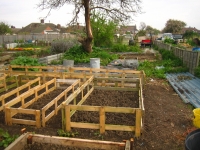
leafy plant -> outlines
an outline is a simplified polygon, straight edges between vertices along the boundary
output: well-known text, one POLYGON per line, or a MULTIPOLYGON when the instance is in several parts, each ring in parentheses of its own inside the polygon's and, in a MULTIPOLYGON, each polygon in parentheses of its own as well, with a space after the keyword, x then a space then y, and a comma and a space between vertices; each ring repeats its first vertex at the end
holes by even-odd
POLYGON ((104 139, 104 137, 101 133, 100 135, 100 132, 96 132, 93 134, 102 140, 104 139))
POLYGON ((137 46, 130 46, 123 44, 116 44, 112 46, 111 51, 114 52, 141 52, 141 49, 137 46))
POLYGON ((19 135, 15 135, 11 136, 8 132, 3 130, 3 129, 0 128, 0 147, 4 147, 4 148, 8 147, 8 145, 14 141, 18 136, 19 135))
MULTIPOLYGON (((39 64, 38 59, 24 56, 20 56, 16 58, 10 62, 11 65, 15 65, 28 66, 41 66, 45 65, 40 63, 39 64)), ((34 68, 30 69, 30 70, 34 71, 38 71, 38 69, 34 68)))
POLYGON ((195 67, 194 74, 195 76, 199 78, 200 78, 200 66, 196 68, 195 67))
POLYGON ((61 129, 60 128, 57 132, 59 136, 66 137, 74 137, 79 134, 77 133, 79 132, 65 132, 65 131, 61 129))
POLYGON ((93 51, 92 53, 88 53, 84 51, 82 46, 79 46, 77 45, 69 49, 69 51, 65 52, 65 53, 63 57, 63 59, 75 60, 73 61, 76 63, 86 63, 90 62, 90 58, 100 58, 101 60, 101 65, 107 65, 107 64, 115 59, 116 59, 119 57, 115 54, 109 54, 109 52, 105 50, 104 50, 101 48, 93 47, 93 51))

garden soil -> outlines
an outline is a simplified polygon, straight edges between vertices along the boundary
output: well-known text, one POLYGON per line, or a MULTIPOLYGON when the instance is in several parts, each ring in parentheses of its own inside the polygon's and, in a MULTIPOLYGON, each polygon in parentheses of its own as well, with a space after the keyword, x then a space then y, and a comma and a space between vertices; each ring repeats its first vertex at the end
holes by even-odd
MULTIPOLYGON (((144 123, 144 128, 142 136, 138 139, 134 139, 134 146, 135 150, 184 150, 184 144, 185 138, 190 131, 195 129, 192 124, 192 120, 193 114, 191 105, 183 103, 183 102, 166 80, 148 79, 147 80, 144 91, 145 118, 144 123)), ((121 106, 121 105, 125 107, 130 106, 137 106, 137 94, 131 92, 127 92, 101 91, 95 90, 85 103, 88 105, 98 105, 121 106)), ((4 120, 4 113, 0 111, 0 128, 5 129, 10 135, 16 134, 20 134, 21 128, 26 128, 26 132, 33 132, 38 134, 51 135, 58 135, 57 131, 62 128, 61 121, 61 113, 51 119, 47 122, 47 126, 43 128, 37 128, 33 126, 19 125, 15 125, 9 126, 5 125, 4 120)), ((79 133, 74 137, 81 138, 100 140, 116 141, 120 142, 131 138, 135 135, 130 132, 108 131, 103 135, 98 134, 98 130, 80 129, 73 129, 73 133, 79 133)), ((72 117, 73 120, 81 120, 92 122, 98 121, 97 114, 91 114, 87 112, 78 115, 79 112, 72 117)), ((112 123, 116 123, 121 124, 125 123, 129 124, 133 120, 131 117, 133 116, 123 116, 119 117, 108 114, 115 118, 109 121, 112 123)), ((42 106, 41 101, 39 104, 42 106)), ((42 102, 46 103, 45 100, 42 102)))
MULTIPOLYGON (((143 132, 141 137, 137 139, 134 137, 134 133, 130 132, 112 131, 106 131, 104 135, 99 134, 99 130, 79 129, 73 128, 71 132, 75 133, 75 138, 113 141, 120 142, 134 138, 134 147, 133 145, 134 150, 185 150, 184 145, 185 139, 188 133, 195 129, 192 124, 193 114, 193 107, 189 104, 185 104, 178 95, 173 89, 170 85, 167 80, 155 79, 146 79, 146 84, 143 90, 145 111, 144 124, 143 132)), ((95 90, 88 98, 84 104, 85 105, 113 106, 130 107, 128 106, 138 107, 138 93, 130 92, 109 91, 105 91, 95 90)), ((21 129, 26 128, 26 132, 33 132, 37 134, 49 135, 54 136, 58 136, 58 130, 62 128, 61 119, 61 112, 58 113, 58 115, 52 118, 46 123, 46 127, 36 128, 35 126, 19 125, 15 125, 9 126, 5 125, 4 112, 0 112, 0 128, 4 129, 11 135, 21 134, 21 129)), ((132 125, 130 124, 134 123, 134 119, 132 115, 124 114, 115 115, 111 113, 107 113, 106 117, 110 119, 105 123, 132 125)), ((98 114, 94 112, 85 112, 77 111, 72 118, 73 121, 94 122, 98 122, 98 114)), ((47 95, 40 100, 41 101, 30 106, 30 108, 41 109, 40 107, 44 106, 54 97, 62 91, 57 90, 56 92, 47 95)), ((47 150, 56 149, 81 149, 79 148, 65 148, 53 145, 45 146, 39 143, 37 143, 31 146, 24 148, 27 150, 31 149, 38 150, 49 149, 47 150)), ((0 150, 3 149, 1 146, 0 150)))

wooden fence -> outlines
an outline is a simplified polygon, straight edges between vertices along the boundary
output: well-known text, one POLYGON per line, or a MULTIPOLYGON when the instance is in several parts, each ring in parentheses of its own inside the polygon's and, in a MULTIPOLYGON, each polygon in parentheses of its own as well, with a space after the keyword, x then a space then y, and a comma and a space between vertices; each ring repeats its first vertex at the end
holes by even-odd
POLYGON ((64 39, 75 38, 75 35, 69 34, 39 34, 35 35, 0 35, 0 45, 8 43, 12 43, 18 41, 25 41, 32 40, 30 41, 34 40, 46 42, 52 42, 54 40, 60 39, 64 39))
POLYGON ((1 104, 0 106, 0 110, 1 112, 4 108, 5 103, 5 99, 6 99, 14 95, 17 97, 19 96, 22 91, 23 93, 23 90, 27 88, 27 91, 34 87, 38 87, 36 86, 40 85, 40 79, 39 77, 35 79, 31 81, 30 81, 27 83, 23 85, 18 87, 19 88, 16 88, 13 90, 5 94, 0 96, 0 100, 1 104))
POLYGON ((141 83, 144 87, 145 83, 145 75, 144 71, 127 70, 107 69, 86 68, 78 67, 74 67, 54 66, 21 66, 11 65, 7 68, 4 68, 4 70, 1 70, 0 73, 5 73, 9 75, 20 75, 39 76, 43 78, 41 79, 45 80, 46 77, 51 76, 49 77, 54 77, 62 79, 62 78, 67 77, 79 78, 82 80, 86 81, 86 78, 88 78, 92 75, 94 75, 94 77, 108 77, 127 78, 139 78, 141 79, 141 83), (30 68, 34 68, 39 70, 37 71, 31 71, 30 68), (18 68, 23 69, 25 70, 23 71, 14 70, 18 68), (82 75, 83 73, 85 77, 83 78, 82 79, 82 75), (51 70, 51 72, 48 72, 48 70, 51 70))
POLYGON ((160 49, 165 49, 171 51, 173 51, 174 54, 181 59, 182 59, 183 63, 189 68, 189 72, 193 74, 194 74, 194 69, 199 66, 199 64, 200 52, 190 51, 184 50, 186 49, 181 49, 177 47, 172 46, 168 44, 163 43, 158 41, 154 41, 154 44, 160 49))
POLYGON ((111 90, 132 91, 138 91, 139 97, 138 102, 139 100, 139 106, 138 108, 124 107, 120 107, 98 106, 88 106, 84 105, 84 106, 78 104, 70 105, 69 102, 73 99, 77 97, 77 93, 72 94, 66 101, 67 102, 63 103, 63 107, 62 118, 65 118, 63 122, 63 126, 65 130, 70 131, 72 127, 75 128, 100 129, 100 133, 104 133, 106 129, 107 130, 111 130, 128 131, 135 132, 135 136, 138 137, 141 135, 143 124, 144 109, 143 98, 141 79, 111 78, 100 78, 96 77, 95 79, 94 77, 94 88, 96 89, 107 90, 111 90), (115 125, 105 124, 106 119, 105 114, 106 112, 117 113, 129 113, 135 115, 135 124, 131 126, 121 125, 115 125), (73 115, 77 110, 82 111, 95 111, 99 112, 99 124, 89 123, 75 122, 71 122, 71 118, 73 115), (108 82, 105 81, 110 81, 108 82))
MULTIPOLYGON (((80 87, 80 80, 75 80, 77 81, 73 81, 75 82, 73 83, 60 94, 46 105, 46 106, 43 107, 41 113, 42 111, 42 126, 45 127, 45 123, 52 117, 55 115, 57 115, 59 110, 62 108, 62 101, 63 103, 62 99, 64 98, 64 100, 66 100, 68 95, 69 95, 70 91, 73 93, 74 93, 75 89, 79 87, 80 87), (46 111, 48 111, 50 107, 52 107, 53 105, 55 109, 54 109, 47 114, 46 115, 46 111), (61 101, 60 105, 58 105, 58 102, 61 101)), ((57 89, 59 88, 58 86, 57 89)))
POLYGON ((44 84, 34 88, 20 95, 11 101, 5 104, 5 116, 6 124, 11 125, 14 123, 19 124, 36 125, 37 127, 41 127, 41 123, 40 114, 41 114, 40 110, 28 109, 24 109, 26 108, 32 104, 40 98, 45 94, 47 94, 56 89, 56 80, 55 78, 44 84), (15 115, 19 113, 36 115, 35 116, 35 120, 31 120, 19 119, 14 118, 15 115), (13 108, 12 106, 19 103, 21 104, 21 106, 17 108, 13 108), (25 99, 27 99, 29 100, 25 102, 25 99), (53 85, 51 88, 50 85, 53 85))

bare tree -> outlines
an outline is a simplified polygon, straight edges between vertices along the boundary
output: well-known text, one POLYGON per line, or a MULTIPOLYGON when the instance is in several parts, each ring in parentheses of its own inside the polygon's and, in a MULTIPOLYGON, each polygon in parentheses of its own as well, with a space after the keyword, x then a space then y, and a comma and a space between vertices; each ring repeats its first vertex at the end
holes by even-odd
POLYGON ((39 4, 38 5, 39 8, 44 9, 49 9, 49 14, 52 9, 57 9, 65 5, 73 5, 74 7, 74 12, 73 17, 70 23, 70 24, 74 24, 77 23, 80 14, 83 12, 85 18, 86 32, 86 37, 82 37, 78 39, 82 44, 84 48, 87 52, 92 52, 92 43, 93 37, 90 20, 91 11, 95 10, 106 14, 106 16, 118 21, 122 22, 122 21, 131 19, 136 13, 140 13, 141 8, 140 6, 141 0, 41 0, 39 4))
POLYGON ((141 30, 145 30, 146 26, 147 25, 143 22, 140 22, 140 26, 139 29, 141 30))

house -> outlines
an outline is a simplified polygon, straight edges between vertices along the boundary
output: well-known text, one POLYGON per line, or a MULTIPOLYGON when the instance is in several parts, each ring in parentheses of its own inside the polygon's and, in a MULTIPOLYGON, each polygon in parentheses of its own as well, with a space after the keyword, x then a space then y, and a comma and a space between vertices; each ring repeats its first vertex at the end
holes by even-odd
POLYGON ((200 30, 199 30, 194 27, 186 27, 188 28, 183 28, 182 30, 182 34, 183 34, 187 31, 192 31, 200 34, 200 30))
POLYGON ((66 32, 70 33, 74 33, 72 34, 77 33, 81 33, 85 32, 85 26, 81 26, 78 22, 76 25, 72 25, 67 27, 66 32))
POLYGON ((122 35, 127 34, 131 34, 136 35, 134 34, 138 33, 138 31, 136 25, 132 26, 120 26, 119 30, 118 31, 117 30, 118 34, 122 35))
POLYGON ((67 28, 62 28, 60 24, 54 25, 56 24, 50 23, 44 23, 44 18, 43 20, 42 18, 40 23, 32 23, 28 25, 27 26, 22 28, 18 33, 19 34, 58 34, 67 32, 66 29, 67 28))

